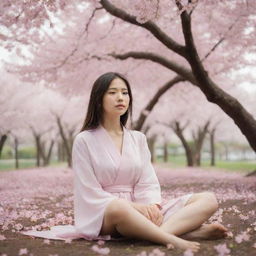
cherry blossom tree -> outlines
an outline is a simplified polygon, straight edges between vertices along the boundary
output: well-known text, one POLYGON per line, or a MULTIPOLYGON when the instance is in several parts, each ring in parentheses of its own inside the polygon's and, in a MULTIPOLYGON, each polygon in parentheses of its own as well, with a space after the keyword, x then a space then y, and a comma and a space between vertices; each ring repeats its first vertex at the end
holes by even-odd
MULTIPOLYGON (((12 75, 6 73, 1 79, 1 93, 0 97, 1 113, 0 128, 2 140, 9 135, 12 139, 12 143, 14 150, 16 162, 16 166, 18 169, 18 146, 21 141, 28 141, 34 140, 36 151, 37 166, 48 165, 53 151, 54 144, 64 144, 64 149, 69 165, 71 165, 71 148, 74 135, 79 131, 84 113, 79 109, 83 106, 81 97, 74 97, 70 99, 59 94, 59 92, 47 88, 43 85, 32 86, 17 79, 12 75)), ((2 143, 1 151, 5 143, 2 143)))
MULTIPOLYGON (((52 6, 48 8, 45 4, 38 7, 39 12, 49 13, 37 27, 54 26, 58 19, 63 21, 68 19, 58 37, 52 33, 40 32, 38 38, 43 42, 41 54, 36 47, 37 38, 29 37, 34 50, 34 57, 30 60, 34 69, 28 66, 22 75, 35 79, 39 77, 56 84, 66 85, 77 91, 85 91, 82 84, 85 79, 87 88, 96 76, 110 67, 117 67, 130 75, 135 83, 142 87, 145 83, 139 82, 138 77, 143 78, 156 76, 154 80, 145 79, 145 82, 159 88, 155 98, 148 104, 136 123, 136 127, 141 128, 146 116, 152 109, 162 92, 172 85, 185 80, 190 82, 201 90, 208 100, 216 104, 233 119, 254 149, 255 125, 255 120, 247 110, 235 97, 231 96, 226 86, 217 86, 221 84, 226 84, 225 73, 242 65, 251 65, 243 58, 242 53, 253 51, 254 8, 255 2, 249 1, 237 1, 233 3, 219 3, 215 1, 194 1, 190 2, 182 1, 171 2, 167 1, 147 1, 143 2, 113 1, 101 0, 103 1, 75 1, 71 4, 66 3, 59 7, 57 1, 51 1, 52 6), (111 58, 120 59, 134 58, 138 60, 138 69, 141 65, 148 67, 153 62, 152 66, 161 76, 144 71, 142 77, 140 72, 133 69, 134 62, 130 60, 123 62, 116 62, 111 58), (55 20, 50 14, 54 11, 56 15, 55 20), (56 50, 57 37, 59 46, 56 50), (237 39, 243 38, 243 42, 237 39), (99 60, 103 64, 99 66, 99 60)), ((23 17, 29 17, 28 13, 23 12, 20 16, 15 16, 8 27, 13 33, 25 32, 23 25, 23 17), (20 29, 14 31, 13 26, 14 22, 20 29)), ((31 34, 33 34, 35 26, 27 19, 25 20, 31 34)), ((29 1, 29 7, 35 4, 29 1)), ((9 18, 11 12, 6 12, 9 18)), ((5 6, 7 10, 11 9, 5 6)))
POLYGON ((2 75, 0 79, 0 88, 1 92, 0 97, 0 116, 1 114, 0 123, 0 134, 1 138, 0 143, 0 157, 4 145, 7 140, 8 136, 9 135, 16 130, 20 129, 25 127, 25 114, 23 106, 26 99, 32 95, 31 89, 31 85, 26 84, 22 84, 17 78, 8 74, 2 70, 2 75))
MULTIPOLYGON (((152 21, 150 15, 146 15, 137 17, 130 14, 106 0, 99 1, 105 9, 112 15, 132 24, 142 27, 147 30, 157 39, 169 49, 185 59, 189 63, 191 70, 184 66, 180 66, 164 57, 158 54, 141 52, 129 52, 121 54, 112 54, 115 58, 125 59, 131 57, 141 59, 147 59, 158 63, 177 73, 180 76, 184 78, 200 88, 210 102, 217 104, 223 111, 231 117, 238 126, 242 132, 247 138, 251 146, 256 150, 255 138, 256 126, 256 122, 252 115, 240 104, 238 100, 233 97, 220 88, 210 77, 203 64, 203 60, 198 51, 196 46, 196 42, 194 38, 192 27, 192 15, 196 5, 184 6, 181 1, 176 1, 176 5, 180 13, 182 33, 183 33, 185 45, 177 42, 152 21)), ((246 10, 239 15, 248 15, 246 19, 249 19, 251 13, 246 13, 246 10)), ((242 8, 241 2, 237 7, 242 8)), ((147 5, 149 11, 152 6, 147 5)), ((239 31, 242 33, 243 29, 239 31)), ((152 11, 150 13, 152 16, 152 11)))

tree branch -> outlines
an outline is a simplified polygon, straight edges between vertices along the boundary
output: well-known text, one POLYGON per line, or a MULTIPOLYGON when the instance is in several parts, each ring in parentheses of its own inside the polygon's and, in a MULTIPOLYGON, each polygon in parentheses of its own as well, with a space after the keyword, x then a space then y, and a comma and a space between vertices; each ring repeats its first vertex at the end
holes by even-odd
POLYGON ((246 137, 252 147, 256 152, 256 144, 255 140, 256 134, 256 121, 252 115, 245 109, 237 99, 227 93, 222 89, 215 84, 208 75, 201 62, 198 55, 197 50, 194 43, 191 26, 191 18, 185 10, 181 14, 182 28, 185 40, 186 47, 187 51, 187 59, 192 69, 193 73, 195 77, 198 82, 198 86, 205 95, 208 100, 209 101, 216 104, 227 114, 231 117, 246 137))
POLYGON ((135 59, 143 59, 150 60, 156 63, 160 64, 165 67, 172 70, 185 79, 189 81, 193 84, 195 85, 197 84, 196 80, 193 75, 191 71, 184 67, 179 65, 178 64, 167 59, 157 54, 148 52, 128 52, 124 54, 118 54, 114 53, 108 54, 111 56, 117 59, 123 60, 128 58, 131 57, 135 59))
POLYGON ((135 122, 136 124, 133 128, 133 129, 138 130, 142 130, 142 127, 148 115, 157 103, 160 98, 165 92, 171 88, 176 84, 182 81, 186 81, 185 80, 184 78, 180 76, 177 76, 175 77, 166 83, 161 87, 158 90, 151 100, 149 102, 143 111, 141 111, 140 115, 137 121, 135 122))
POLYGON ((240 16, 230 25, 225 33, 218 41, 209 51, 201 60, 203 62, 208 58, 211 53, 215 51, 215 50, 226 38, 226 36, 232 29, 238 21, 240 18, 240 16))
POLYGON ((147 21, 146 23, 140 24, 142 23, 137 22, 136 17, 131 15, 120 9, 116 7, 107 0, 101 0, 100 2, 105 10, 110 13, 110 14, 123 20, 134 25, 145 28, 147 30, 153 35, 162 43, 168 48, 170 49, 181 56, 185 57, 185 47, 179 44, 170 37, 163 31, 154 23, 151 21, 147 21))

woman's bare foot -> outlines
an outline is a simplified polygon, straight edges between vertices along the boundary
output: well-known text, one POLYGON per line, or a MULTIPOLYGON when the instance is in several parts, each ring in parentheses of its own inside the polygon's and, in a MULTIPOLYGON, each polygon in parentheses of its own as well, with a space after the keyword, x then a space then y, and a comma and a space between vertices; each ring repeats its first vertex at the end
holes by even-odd
POLYGON ((210 224, 204 224, 202 225, 197 229, 188 233, 184 234, 182 237, 186 239, 197 239, 212 240, 219 239, 227 237, 227 232, 228 230, 222 225, 218 223, 214 223, 210 224))
POLYGON ((174 236, 172 236, 172 240, 170 244, 167 245, 167 248, 170 249, 174 248, 179 249, 185 250, 189 249, 193 252, 197 252, 200 248, 200 243, 191 241, 188 241, 178 237, 174 236))

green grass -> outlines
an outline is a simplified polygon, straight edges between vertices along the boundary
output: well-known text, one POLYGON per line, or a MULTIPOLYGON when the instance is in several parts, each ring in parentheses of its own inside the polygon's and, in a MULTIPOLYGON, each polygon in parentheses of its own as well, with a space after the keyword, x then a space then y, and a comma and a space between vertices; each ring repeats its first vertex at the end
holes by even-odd
MULTIPOLYGON (((216 161, 216 165, 215 167, 211 167, 209 161, 207 161, 203 160, 202 163, 201 167, 209 169, 214 169, 218 168, 223 170, 230 171, 248 172, 252 171, 256 169, 256 161, 222 161, 216 161)), ((184 155, 178 155, 176 156, 169 156, 169 160, 167 163, 163 163, 163 159, 162 158, 158 158, 156 163, 168 168, 169 167, 175 168, 178 167, 185 167, 186 165, 186 159, 184 155)), ((19 169, 31 168, 35 168, 36 166, 36 160, 34 159, 20 159, 19 162, 19 169)), ((10 159, 12 160, 0 160, 0 171, 9 170, 14 170, 15 168, 15 164, 14 159, 10 159)), ((67 162, 62 162, 52 161, 50 165, 51 166, 67 167, 67 162)))
MULTIPOLYGON (((1 158, 0 163, 0 171, 16 170, 15 169, 15 163, 14 159, 2 160, 1 158)), ((19 159, 19 169, 36 168, 36 159, 19 159)), ((51 161, 50 166, 67 166, 67 164, 68 163, 64 162, 51 161)))
MULTIPOLYGON (((219 161, 216 163, 216 167, 218 168, 235 171, 243 171, 247 172, 250 171, 254 171, 256 168, 256 161, 252 162, 254 161, 219 161)), ((205 164, 202 166, 206 166, 205 164)))
MULTIPOLYGON (((256 160, 254 161, 232 161, 216 160, 216 164, 214 167, 210 166, 210 161, 202 160, 202 162, 201 167, 209 169, 215 169, 217 168, 228 171, 249 172, 254 171, 256 168, 256 160)), ((169 156, 169 160, 167 163, 163 163, 163 159, 162 158, 158 158, 156 162, 160 164, 160 165, 164 164, 165 167, 173 167, 171 168, 180 167, 185 167, 186 165, 186 159, 184 155, 179 155, 175 156, 169 156)))

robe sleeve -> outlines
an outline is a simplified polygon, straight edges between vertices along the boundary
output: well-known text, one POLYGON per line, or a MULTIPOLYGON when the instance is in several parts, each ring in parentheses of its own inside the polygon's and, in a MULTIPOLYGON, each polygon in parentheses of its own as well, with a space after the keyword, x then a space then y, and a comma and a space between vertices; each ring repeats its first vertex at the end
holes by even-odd
POLYGON ((160 185, 153 166, 151 162, 151 155, 148 146, 147 142, 146 137, 144 134, 140 134, 142 135, 140 139, 141 139, 140 148, 142 164, 142 168, 140 176, 134 188, 134 193, 135 201, 139 203, 148 204, 161 204, 161 190, 160 185))
POLYGON ((74 211, 75 227, 76 231, 80 233, 89 238, 98 238, 102 225, 106 206, 114 199, 118 198, 117 197, 108 192, 103 190, 95 175, 92 165, 87 143, 86 142, 86 137, 82 133, 77 135, 74 141, 72 151, 72 160, 74 175, 74 211))

